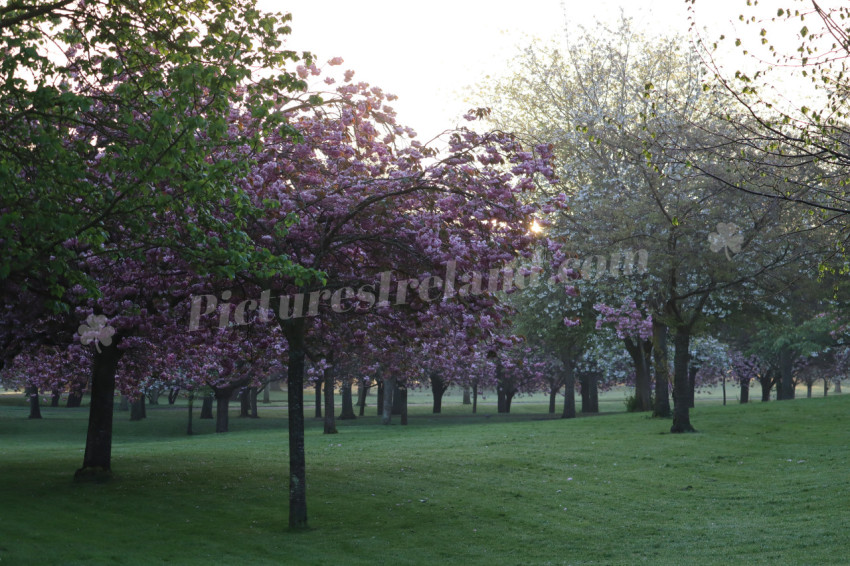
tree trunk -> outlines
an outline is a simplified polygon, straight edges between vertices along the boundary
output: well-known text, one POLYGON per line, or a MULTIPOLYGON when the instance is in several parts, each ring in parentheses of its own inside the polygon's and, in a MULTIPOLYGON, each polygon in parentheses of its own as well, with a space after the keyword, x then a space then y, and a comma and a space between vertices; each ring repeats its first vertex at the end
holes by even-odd
POLYGON ((138 399, 135 399, 130 402, 130 421, 139 421, 146 418, 146 395, 140 395, 138 399))
POLYGON ((272 386, 271 383, 267 383, 263 389, 263 398, 262 403, 265 404, 270 404, 271 402, 270 395, 270 391, 272 386))
POLYGON ((689 350, 690 338, 690 329, 686 326, 678 326, 674 335, 674 387, 673 391, 674 405, 673 423, 670 433, 696 432, 691 424, 689 416, 690 405, 689 400, 689 368, 690 354, 689 350))
POLYGON ((750 378, 741 378, 740 381, 740 403, 745 404, 749 402, 750 378))
POLYGON ((362 377, 358 379, 358 399, 357 404, 359 409, 357 414, 362 418, 365 414, 366 400, 370 387, 365 384, 365 378, 362 377))
POLYGON ((249 418, 259 418, 258 413, 258 388, 255 386, 253 386, 248 389, 249 403, 249 418))
POLYGON ((431 388, 433 400, 433 413, 437 414, 441 413, 442 399, 448 387, 448 383, 444 381, 439 373, 435 372, 431 372, 430 375, 431 388))
POLYGON ((652 397, 650 373, 650 360, 652 349, 652 342, 637 339, 627 338, 624 341, 627 351, 632 359, 635 370, 635 412, 642 412, 652 410, 652 397))
POLYGON ((512 402, 512 400, 517 392, 514 390, 509 390, 504 393, 504 414, 510 414, 512 402))
POLYGON ((653 318, 652 326, 653 332, 653 358, 655 377, 655 402, 653 410, 653 416, 665 418, 671 416, 669 393, 669 371, 667 349, 667 339, 668 329, 666 325, 653 318))
POLYGON ((807 390, 807 398, 811 398, 812 396, 813 383, 810 379, 806 382, 807 390))
POLYGON ((180 389, 178 388, 171 388, 168 395, 168 404, 170 405, 174 405, 179 395, 180 389))
POLYGON ((407 393, 408 391, 406 385, 399 385, 398 393, 400 398, 401 410, 400 414, 401 416, 401 425, 408 425, 408 416, 407 393))
MULTIPOLYGON (((61 392, 57 389, 53 389, 51 393, 51 407, 58 407, 61 397, 61 392)), ((840 392, 840 389, 837 389, 836 392, 840 392)))
POLYGON ((80 407, 82 402, 83 394, 82 388, 72 388, 69 393, 66 403, 66 408, 76 408, 80 407))
POLYGON ((472 413, 475 414, 477 413, 478 388, 478 386, 477 382, 473 384, 472 388, 473 392, 473 396, 472 413))
MULTIPOLYGON (((382 379, 383 385, 383 392, 382 417, 381 422, 385 425, 390 425, 393 406, 393 393, 395 386, 395 378, 389 377, 385 377, 382 379)), ((381 392, 379 389, 379 395, 381 392)))
POLYGON ((401 385, 398 379, 394 379, 394 387, 392 391, 392 415, 401 415, 403 408, 402 397, 400 393, 401 385))
POLYGON ((764 376, 759 377, 759 382, 761 386, 762 395, 761 402, 767 402, 770 400, 770 396, 773 383, 772 377, 764 376))
POLYGON ((825 377, 823 379, 823 396, 826 397, 828 396, 829 386, 829 379, 825 377))
POLYGON ((202 419, 213 419, 213 401, 214 397, 212 393, 207 393, 203 399, 201 412, 199 418, 202 419))
POLYGON ((118 410, 122 412, 126 412, 130 410, 130 404, 128 396, 124 395, 121 395, 119 402, 118 410))
POLYGON ((37 385, 28 384, 25 391, 29 401, 30 412, 29 413, 29 419, 41 419, 42 417, 40 407, 39 389, 37 385))
POLYGON ((781 395, 777 394, 778 400, 792 400, 795 396, 792 371, 793 369, 793 354, 791 350, 788 346, 784 346, 779 350, 780 364, 780 381, 779 388, 781 391, 781 395))
POLYGON ((306 478, 306 468, 303 401, 305 358, 305 321, 302 317, 280 322, 289 346, 289 357, 287 374, 289 452, 290 465, 289 476, 289 528, 294 529, 307 528, 306 478))
POLYGON ((229 426, 229 404, 232 393, 232 389, 221 389, 215 392, 216 408, 216 424, 215 433, 224 433, 228 432, 229 426))
POLYGON ((840 379, 835 381, 834 392, 834 393, 838 394, 842 393, 841 386, 841 381, 840 379))
POLYGON ((556 410, 557 398, 558 391, 560 390, 562 383, 561 378, 556 380, 550 380, 549 401, 549 414, 554 414, 556 410))
POLYGON ((506 398, 506 394, 504 389, 502 385, 497 385, 497 413, 501 414, 506 412, 505 404, 506 398))
POLYGON ((699 370, 699 366, 690 362, 688 370, 688 404, 689 408, 695 408, 695 396, 696 380, 696 376, 699 370))
POLYGON ((193 409, 194 395, 194 391, 189 391, 188 404, 188 412, 187 431, 187 435, 193 435, 193 409))
POLYGON ((579 380, 581 388, 581 414, 593 414, 598 413, 598 373, 591 371, 582 373, 579 380))
POLYGON ((377 379, 377 414, 379 417, 383 415, 384 407, 384 383, 383 379, 377 379))
POLYGON ((240 411, 240 418, 248 418, 250 414, 250 398, 249 391, 248 387, 244 387, 239 391, 240 411))
POLYGON ((161 388, 157 385, 149 390, 148 395, 150 405, 158 405, 158 400, 161 394, 161 388))
POLYGON ((468 385, 464 385, 463 387, 463 391, 462 404, 464 405, 468 405, 472 404, 470 387, 468 385))
POLYGON ((726 381, 726 376, 725 371, 722 375, 721 383, 722 385, 722 406, 726 406, 727 402, 726 381))
POLYGON ((564 359, 563 361, 565 368, 565 376, 564 380, 565 384, 565 397, 563 410, 561 418, 568 419, 576 418, 575 389, 575 376, 572 361, 568 359, 564 359))
POLYGON ((348 378, 343 378, 341 387, 342 397, 342 410, 339 419, 342 420, 351 420, 356 419, 353 403, 352 383, 352 379, 348 378))
POLYGON ((316 379, 314 384, 315 404, 315 412, 314 417, 317 419, 321 419, 323 414, 322 411, 322 387, 323 383, 321 379, 316 379))
POLYGON ((111 450, 115 380, 116 370, 123 351, 118 349, 119 339, 108 346, 101 346, 101 350, 95 352, 93 358, 90 409, 83 466, 75 472, 75 480, 93 479, 102 481, 111 475, 111 450))
POLYGON ((323 381, 322 386, 324 390, 324 434, 338 434, 335 424, 335 410, 334 406, 335 382, 334 370, 332 366, 325 368, 323 375, 323 381))

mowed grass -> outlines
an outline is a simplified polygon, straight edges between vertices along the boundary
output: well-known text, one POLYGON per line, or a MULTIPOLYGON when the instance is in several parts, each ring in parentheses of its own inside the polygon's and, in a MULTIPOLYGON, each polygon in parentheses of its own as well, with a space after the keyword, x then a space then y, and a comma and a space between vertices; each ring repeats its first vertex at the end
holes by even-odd
MULTIPOLYGON (((475 416, 453 396, 440 415, 430 415, 426 394, 418 394, 408 426, 380 426, 371 406, 365 418, 337 423, 340 434, 323 436, 320 423, 307 411, 308 508, 310 531, 287 531, 287 437, 285 411, 279 400, 260 408, 261 419, 238 419, 234 410, 229 434, 214 434, 211 421, 195 421, 196 436, 185 436, 185 407, 149 407, 147 420, 129 423, 127 413, 116 412, 112 481, 105 484, 73 484, 72 473, 81 463, 88 409, 44 408, 42 421, 30 421, 20 396, 4 395, 0 407, 0 565, 215 564, 353 565, 454 564, 523 565, 542 564, 850 564, 850 422, 850 395, 751 405, 699 403, 692 415, 698 434, 670 435, 670 421, 647 418, 646 414, 613 414, 569 420, 549 419, 542 398, 518 399, 514 415, 497 415, 489 397, 475 416)), ((622 395, 607 407, 620 411, 622 395)))

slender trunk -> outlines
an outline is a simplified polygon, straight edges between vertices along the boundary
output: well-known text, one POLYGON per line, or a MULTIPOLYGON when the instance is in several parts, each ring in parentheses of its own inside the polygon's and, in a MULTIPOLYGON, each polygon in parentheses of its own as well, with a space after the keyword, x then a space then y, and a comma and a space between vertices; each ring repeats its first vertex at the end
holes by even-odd
POLYGON ((689 367, 690 355, 689 351, 690 339, 690 329, 686 326, 678 326, 674 335, 674 387, 673 391, 674 401, 674 408, 673 423, 670 433, 695 432, 690 420, 689 388, 689 367))
POLYGON ((473 392, 473 396, 472 413, 475 414, 477 413, 478 388, 478 386, 477 382, 473 384, 472 388, 473 392))
POLYGON ((401 415, 403 408, 402 398, 400 393, 401 385, 398 379, 394 379, 394 387, 392 391, 392 415, 401 415))
POLYGON ((258 413, 258 388, 255 386, 253 386, 248 389, 249 401, 249 418, 259 418, 258 413))
POLYGON ((358 399, 357 404, 359 409, 357 414, 361 417, 363 417, 365 413, 366 401, 366 397, 369 391, 369 387, 365 383, 365 378, 362 377, 358 379, 358 399))
POLYGON ((240 411, 240 418, 248 418, 250 414, 250 400, 249 391, 248 387, 244 387, 239 391, 240 411))
POLYGON ((433 400, 433 413, 437 414, 441 413, 442 399, 448 387, 448 383, 444 381, 441 375, 436 372, 431 372, 430 375, 431 388, 433 400))
POLYGON ((130 402, 130 421, 138 421, 143 420, 146 416, 146 395, 140 395, 138 399, 135 399, 130 402))
POLYGON ((25 391, 29 401, 30 412, 29 413, 29 419, 41 419, 42 417, 40 407, 39 389, 37 385, 28 384, 25 391))
POLYGON ((322 387, 323 383, 321 379, 316 379, 314 386, 315 402, 315 412, 314 416, 317 420, 322 418, 322 387))
POLYGON ((469 385, 464 385, 463 388, 463 393, 462 404, 465 405, 469 405, 472 403, 471 398, 471 393, 469 385))
POLYGON ((187 435, 193 435, 193 410, 194 396, 194 391, 189 391, 188 404, 188 410, 187 431, 187 435))
POLYGON ((178 388, 171 388, 168 395, 168 404, 170 405, 174 405, 179 395, 180 389, 178 388))
MULTIPOLYGON (((57 389, 53 389, 51 393, 51 407, 58 407, 61 397, 61 392, 57 389)), ((837 392, 840 392, 840 389, 837 389, 837 392)))
POLYGON ((504 413, 509 414, 511 409, 512 399, 514 398, 516 391, 514 390, 509 390, 504 392, 504 413))
POLYGON ((353 389, 352 379, 346 378, 342 380, 341 390, 342 394, 342 409, 339 418, 341 420, 351 420, 356 419, 353 403, 353 398, 352 387, 353 389))
POLYGON ((224 433, 228 432, 229 424, 229 414, 228 416, 230 398, 232 394, 232 390, 228 389, 223 389, 216 391, 215 397, 216 403, 216 424, 215 433, 224 433))
POLYGON ((836 380, 835 382, 834 393, 838 394, 842 393, 841 386, 841 380, 836 380))
POLYGON ((289 528, 294 529, 302 529, 307 527, 306 476, 305 442, 304 427, 303 400, 305 361, 305 321, 302 317, 281 323, 289 346, 289 360, 287 374, 289 453, 290 464, 289 477, 289 528))
POLYGON ((506 394, 504 389, 502 385, 497 385, 497 413, 505 413, 506 411, 505 406, 506 394))
POLYGON ((790 400, 794 398, 795 394, 793 382, 793 354, 791 350, 787 345, 780 349, 779 355, 780 359, 780 379, 779 390, 781 390, 781 398, 778 392, 778 400, 790 400))
POLYGON ((381 422, 385 425, 390 425, 393 406, 393 393, 395 386, 395 378, 389 377, 385 377, 382 379, 383 385, 383 392, 382 417, 381 422))
POLYGON ((573 365, 571 360, 565 358, 564 362, 565 370, 565 397, 563 410, 561 418, 568 419, 576 418, 575 389, 575 377, 573 365))
POLYGON ((82 387, 78 388, 72 388, 69 393, 66 403, 66 408, 77 408, 81 406, 83 395, 82 387))
POLYGON ((810 380, 806 382, 807 390, 807 398, 812 398, 813 382, 810 380))
POLYGON ((726 383, 726 376, 725 371, 722 375, 722 381, 721 379, 722 389, 722 406, 726 406, 727 402, 726 383))
POLYGON ((83 466, 75 472, 75 479, 104 479, 111 474, 111 453, 115 375, 122 352, 118 347, 119 340, 115 340, 110 346, 101 346, 101 350, 94 353, 93 360, 91 394, 88 426, 83 466))
POLYGON ((826 397, 828 396, 829 386, 829 379, 825 378, 823 378, 823 396, 826 397))
POLYGON ((400 411, 401 419, 401 425, 408 425, 408 414, 407 395, 408 391, 406 385, 400 385, 398 391, 400 400, 401 408, 401 413, 400 411))
POLYGON ((199 419, 213 419, 213 401, 214 397, 212 393, 207 393, 204 397, 202 403, 202 407, 199 419))
POLYGON ((324 390, 324 434, 338 434, 335 424, 335 410, 334 406, 335 382, 334 370, 332 366, 326 368, 323 373, 323 381, 322 386, 324 390))
POLYGON ((559 378, 554 380, 550 380, 549 401, 549 414, 554 414, 556 410, 557 399, 557 395, 563 383, 562 379, 559 378))
POLYGON ((263 398, 262 403, 265 404, 269 404, 271 403, 270 394, 271 386, 272 388, 271 383, 267 383, 263 389, 263 398))
POLYGON ((383 379, 377 379, 377 414, 379 417, 383 415, 384 407, 384 396, 385 387, 383 379))
POLYGON ((669 371, 667 351, 667 338, 668 330, 667 326, 654 318, 652 323, 653 335, 653 357, 655 377, 655 402, 653 410, 653 416, 665 418, 671 416, 669 393, 669 371))

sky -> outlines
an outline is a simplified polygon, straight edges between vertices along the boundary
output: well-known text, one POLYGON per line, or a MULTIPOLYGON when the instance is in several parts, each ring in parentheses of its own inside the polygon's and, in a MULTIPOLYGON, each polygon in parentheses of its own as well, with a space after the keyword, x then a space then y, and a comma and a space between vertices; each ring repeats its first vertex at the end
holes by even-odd
MULTIPOLYGON (((508 59, 533 40, 563 40, 567 31, 580 25, 593 26, 596 20, 613 26, 621 11, 633 18, 638 28, 654 33, 688 33, 687 5, 685 0, 645 0, 629 3, 613 0, 431 0, 419 2, 401 2, 397 0, 362 0, 357 2, 338 0, 260 0, 262 9, 293 13, 292 32, 286 42, 288 49, 312 51, 322 62, 338 55, 344 59, 343 69, 354 69, 356 79, 381 87, 384 91, 400 96, 394 104, 400 123, 414 128, 423 142, 461 122, 460 117, 471 105, 464 100, 472 86, 486 76, 504 73, 508 59)), ((696 0, 694 9, 699 22, 712 31, 737 18, 747 0, 696 0)))

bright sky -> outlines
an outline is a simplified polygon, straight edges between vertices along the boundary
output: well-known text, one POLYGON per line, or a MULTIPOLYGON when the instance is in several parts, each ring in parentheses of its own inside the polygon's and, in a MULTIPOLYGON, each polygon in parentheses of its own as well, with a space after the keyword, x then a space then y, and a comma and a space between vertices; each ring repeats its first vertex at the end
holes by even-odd
MULTIPOLYGON (((291 12, 293 32, 287 42, 288 49, 313 51, 321 62, 339 55, 346 61, 341 68, 354 70, 356 79, 368 82, 400 97, 394 104, 401 124, 412 126, 424 142, 455 124, 470 105, 464 102, 464 92, 487 74, 500 74, 508 60, 533 38, 547 39, 564 37, 566 28, 581 25, 593 26, 595 20, 613 25, 620 15, 620 8, 648 33, 687 33, 688 25, 686 0, 644 0, 630 3, 619 0, 431 0, 420 2, 401 2, 397 0, 324 0, 261 0, 261 8, 273 11, 291 12)), ((746 0, 696 0, 696 12, 700 22, 712 29, 736 18, 745 8, 746 0)))

